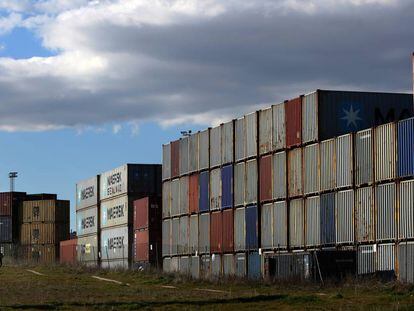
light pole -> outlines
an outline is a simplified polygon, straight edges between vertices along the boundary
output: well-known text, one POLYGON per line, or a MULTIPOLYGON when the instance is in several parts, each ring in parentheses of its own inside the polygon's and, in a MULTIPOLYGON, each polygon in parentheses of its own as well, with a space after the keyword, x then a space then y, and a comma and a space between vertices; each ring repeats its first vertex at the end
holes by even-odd
POLYGON ((10 192, 14 192, 15 184, 15 180, 18 176, 18 172, 11 172, 9 173, 10 185, 10 192))

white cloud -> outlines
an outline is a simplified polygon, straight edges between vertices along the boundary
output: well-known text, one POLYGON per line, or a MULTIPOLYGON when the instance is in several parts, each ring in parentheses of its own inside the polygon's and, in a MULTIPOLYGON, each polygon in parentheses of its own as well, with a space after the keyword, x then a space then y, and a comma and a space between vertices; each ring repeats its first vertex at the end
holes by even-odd
POLYGON ((112 130, 113 134, 117 135, 122 129, 122 125, 118 124, 114 124, 116 125, 113 125, 112 130))

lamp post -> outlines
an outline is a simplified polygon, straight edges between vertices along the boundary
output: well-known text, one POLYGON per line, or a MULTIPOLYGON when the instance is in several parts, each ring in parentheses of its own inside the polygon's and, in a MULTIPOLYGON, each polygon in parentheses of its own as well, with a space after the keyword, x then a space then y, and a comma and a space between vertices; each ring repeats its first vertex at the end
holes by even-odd
POLYGON ((11 172, 9 173, 10 185, 10 192, 14 192, 15 184, 15 180, 18 176, 18 172, 11 172))

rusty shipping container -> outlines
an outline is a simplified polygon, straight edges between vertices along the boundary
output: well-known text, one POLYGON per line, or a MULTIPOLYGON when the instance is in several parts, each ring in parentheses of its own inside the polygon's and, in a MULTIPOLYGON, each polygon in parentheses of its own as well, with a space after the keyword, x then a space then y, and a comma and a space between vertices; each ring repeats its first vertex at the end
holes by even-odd
POLYGON ((374 241, 375 237, 375 225, 374 202, 374 195, 372 187, 366 187, 357 189, 355 194, 356 196, 356 205, 355 209, 356 213, 355 219, 356 223, 356 239, 358 243, 374 241))
POLYGON ((30 263, 35 264, 51 264, 56 262, 59 257, 59 245, 54 245, 49 244, 47 245, 32 245, 22 246, 20 252, 21 252, 20 257, 26 260, 30 263))
POLYGON ((288 193, 289 197, 294 197, 299 196, 303 194, 303 186, 302 153, 302 148, 296 148, 288 152, 288 193))
POLYGON ((0 216, 18 216, 19 210, 21 207, 21 205, 26 196, 26 192, 1 192, 0 195, 0 216))
POLYGON ((20 244, 23 245, 53 244, 56 245, 60 243, 60 241, 69 240, 69 223, 59 223, 27 223, 21 225, 20 234, 20 244))
POLYGON ((262 110, 259 111, 259 155, 262 155, 271 152, 273 149, 273 141, 272 136, 273 132, 272 127, 273 129, 272 119, 273 121, 272 111, 272 107, 262 110))
POLYGON ((288 242, 288 214, 287 205, 286 201, 280 201, 274 203, 273 218, 273 240, 274 246, 278 249, 283 249, 287 248, 288 242))
POLYGON ((171 161, 171 178, 175 178, 179 176, 180 174, 180 142, 181 141, 177 140, 170 143, 171 147, 170 149, 171 151, 171 157, 170 155, 171 161))
POLYGON ((210 215, 211 214, 208 213, 204 214, 200 214, 199 217, 199 253, 203 254, 211 252, 210 251, 210 215))
POLYGON ((280 103, 282 104, 277 104, 272 106, 273 127, 272 134, 273 146, 273 150, 280 150, 285 149, 286 145, 286 134, 285 111, 285 107, 284 103, 280 103))
POLYGON ((269 249, 273 248, 273 203, 266 203, 268 204, 263 204, 261 207, 261 248, 264 249, 269 249))
POLYGON ((68 264, 72 265, 76 263, 77 261, 77 238, 73 239, 72 239, 60 242, 60 248, 59 255, 60 263, 63 264, 68 264))
POLYGON ((189 250, 190 254, 195 254, 198 252, 199 238, 199 216, 198 214, 194 214, 190 216, 189 231, 189 250))
POLYGON ((291 248, 299 248, 304 246, 304 214, 303 199, 296 199, 289 202, 289 233, 290 239, 289 244, 291 248))
POLYGON ((241 251, 245 250, 246 246, 246 235, 245 214, 245 208, 243 207, 244 208, 239 208, 235 209, 234 214, 234 243, 235 251, 241 251))
POLYGON ((99 199, 99 175, 86 180, 81 181, 76 184, 76 210, 78 210, 89 207, 98 205, 99 199))
POLYGON ((198 213, 199 209, 199 174, 193 174, 189 176, 189 212, 190 214, 194 213, 198 213))
POLYGON ((23 223, 34 222, 64 222, 69 223, 69 216, 70 202, 65 200, 38 200, 34 201, 24 201, 22 207, 23 223))
POLYGON ((234 211, 231 209, 227 210, 224 210, 222 214, 222 248, 223 252, 228 253, 229 253, 233 252, 234 248, 234 211))
POLYGON ((371 184, 373 182, 374 170, 374 164, 373 137, 373 133, 372 129, 362 131, 355 133, 355 180, 356 186, 367 184, 371 184))
POLYGON ((178 216, 180 213, 180 179, 178 178, 173 180, 172 179, 170 186, 170 193, 171 209, 170 216, 173 217, 178 216))
POLYGON ((285 102, 285 113, 286 135, 286 147, 289 148, 301 145, 302 141, 302 96, 285 102))
POLYGON ((211 214, 210 227, 210 249, 211 253, 221 253, 222 251, 223 228, 222 216, 222 212, 214 212, 211 214))
POLYGON ((134 232, 133 251, 133 259, 135 262, 148 264, 156 268, 160 267, 161 263, 161 231, 159 230, 144 229, 142 230, 137 230, 134 232))
POLYGON ((268 155, 261 158, 260 159, 260 200, 261 202, 265 201, 272 200, 273 196, 272 190, 272 171, 273 157, 272 155, 268 155))
POLYGON ((147 197, 140 199, 133 201, 134 215, 134 224, 133 228, 136 230, 150 228, 150 230, 156 232, 161 230, 161 205, 160 198, 156 197, 147 197))
POLYGON ((352 134, 348 134, 336 138, 336 173, 336 187, 339 188, 351 187, 353 184, 353 138, 352 134))

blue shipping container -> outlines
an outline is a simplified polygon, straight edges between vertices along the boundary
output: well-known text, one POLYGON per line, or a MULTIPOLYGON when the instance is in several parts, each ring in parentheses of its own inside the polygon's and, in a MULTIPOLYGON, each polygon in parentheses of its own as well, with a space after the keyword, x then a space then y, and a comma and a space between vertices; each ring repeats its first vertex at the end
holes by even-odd
POLYGON ((209 211, 210 204, 209 199, 209 172, 201 172, 199 176, 199 210, 200 212, 204 212, 209 211))
POLYGON ((260 266, 261 268, 261 263, 260 256, 258 252, 252 252, 254 253, 249 253, 248 258, 248 279, 255 280, 259 279, 261 275, 260 266))
POLYGON ((12 217, 11 217, 5 216, 7 217, 0 217, 0 243, 9 243, 13 242, 12 225, 12 217))
POLYGON ((407 176, 414 175, 414 119, 410 118, 399 122, 397 128, 397 133, 398 141, 397 139, 398 153, 398 176, 401 177, 407 176))
POLYGON ((222 199, 221 206, 222 204, 222 209, 231 208, 233 207, 233 165, 228 165, 223 167, 221 172, 222 184, 222 199))
POLYGON ((336 239, 335 220, 335 193, 327 193, 320 196, 320 236, 321 244, 325 245, 330 244, 335 244, 336 239))
POLYGON ((257 249, 258 247, 258 215, 257 206, 251 206, 247 207, 245 212, 246 234, 246 249, 248 250, 257 249))

